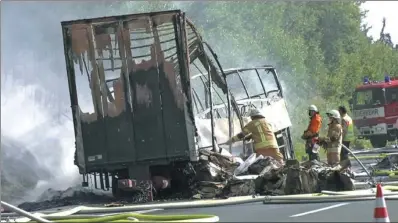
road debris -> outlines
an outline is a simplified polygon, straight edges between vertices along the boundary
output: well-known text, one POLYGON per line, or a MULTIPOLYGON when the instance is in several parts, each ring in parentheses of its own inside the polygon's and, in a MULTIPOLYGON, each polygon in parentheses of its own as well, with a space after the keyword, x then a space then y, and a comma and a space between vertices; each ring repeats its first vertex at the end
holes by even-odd
POLYGON ((115 202, 113 202, 111 203, 103 205, 106 207, 120 207, 124 206, 124 204, 115 202))
POLYGON ((199 181, 195 186, 197 193, 193 198, 211 198, 252 195, 258 194, 265 195, 283 195, 313 193, 319 192, 322 190, 333 190, 337 191, 350 190, 354 190, 354 185, 350 173, 346 170, 341 170, 341 166, 336 166, 332 167, 317 161, 311 161, 301 164, 294 160, 289 160, 284 167, 272 157, 265 157, 253 155, 246 159, 245 162, 234 162, 232 156, 223 150, 224 155, 207 151, 201 151, 201 158, 207 161, 202 163, 200 167, 201 173, 198 179, 199 181))
POLYGON ((386 155, 383 159, 374 166, 374 168, 380 170, 385 169, 394 170, 398 170, 398 153, 394 153, 392 154, 386 155))
MULTIPOLYGON (((295 194, 316 193, 322 190, 331 190, 335 191, 354 190, 354 185, 352 180, 346 169, 341 171, 339 166, 331 167, 321 162, 315 161, 310 161, 300 164, 295 160, 287 160, 285 167, 271 157, 256 156, 254 153, 244 161, 239 158, 234 157, 225 150, 220 153, 205 150, 200 151, 200 160, 195 167, 195 177, 192 184, 187 190, 193 191, 188 196, 180 194, 170 194, 169 196, 155 197, 155 201, 173 200, 180 199, 202 199, 225 198, 237 196, 256 195, 286 195, 295 194)), ((108 193, 97 193, 92 190, 85 188, 70 188, 65 191, 57 191, 49 189, 41 195, 37 202, 27 202, 19 205, 19 207, 25 210, 32 211, 70 205, 99 204, 111 207, 117 205, 122 206, 128 203, 141 203, 148 202, 147 197, 144 192, 138 191, 129 198, 118 199, 114 198, 108 193)))

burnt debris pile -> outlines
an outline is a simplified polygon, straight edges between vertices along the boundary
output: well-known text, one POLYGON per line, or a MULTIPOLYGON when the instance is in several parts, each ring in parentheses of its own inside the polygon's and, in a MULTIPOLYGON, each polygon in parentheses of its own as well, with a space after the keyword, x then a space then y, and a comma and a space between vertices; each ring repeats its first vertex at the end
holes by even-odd
POLYGON ((122 205, 130 203, 143 203, 148 202, 148 198, 146 194, 141 191, 137 191, 128 197, 122 198, 114 198, 111 193, 99 190, 94 190, 89 188, 85 188, 80 186, 71 187, 66 190, 62 191, 57 190, 49 189, 42 193, 39 197, 35 202, 27 202, 21 203, 18 207, 27 211, 36 211, 40 210, 56 208, 61 207, 72 205, 94 205, 115 204, 122 205))
MULTIPOLYGON (((166 196, 155 196, 155 200, 160 201, 166 201, 182 199, 202 199, 225 198, 236 196, 259 195, 288 195, 295 194, 316 193, 324 190, 341 191, 354 189, 354 185, 349 173, 342 171, 340 167, 331 167, 321 162, 308 161, 301 164, 295 160, 288 160, 285 165, 282 165, 270 157, 257 156, 253 154, 243 161, 240 157, 231 156, 225 149, 220 152, 214 152, 207 150, 202 150, 200 153, 200 160, 193 165, 187 165, 194 171, 184 171, 191 175, 190 185, 187 189, 190 193, 183 191, 166 196)), ((64 206, 71 205, 84 205, 117 203, 120 205, 127 204, 148 202, 145 191, 138 191, 130 196, 122 199, 113 198, 109 193, 99 193, 87 188, 77 187, 62 191, 48 190, 42 194, 36 202, 26 202, 18 206, 24 210, 33 211, 64 206)))
POLYGON ((75 205, 96 204, 112 202, 115 200, 111 196, 103 193, 93 192, 93 190, 81 187, 71 187, 64 191, 49 189, 42 193, 39 197, 35 202, 25 202, 17 206, 27 211, 34 211, 53 208, 61 207, 71 205, 75 205))
POLYGON ((321 192, 323 190, 332 190, 336 191, 353 190, 354 186, 350 173, 341 170, 340 166, 335 167, 331 167, 323 163, 314 161, 304 163, 300 165, 298 161, 294 160, 290 160, 283 166, 271 157, 267 157, 252 155, 244 161, 238 157, 234 157, 225 151, 218 153, 207 151, 201 151, 201 164, 197 176, 197 182, 194 187, 195 193, 194 198, 220 198, 234 196, 257 195, 285 195, 311 193, 321 192))
POLYGON ((378 169, 393 170, 398 170, 398 153, 394 153, 387 156, 386 156, 379 162, 374 166, 374 169, 378 169))

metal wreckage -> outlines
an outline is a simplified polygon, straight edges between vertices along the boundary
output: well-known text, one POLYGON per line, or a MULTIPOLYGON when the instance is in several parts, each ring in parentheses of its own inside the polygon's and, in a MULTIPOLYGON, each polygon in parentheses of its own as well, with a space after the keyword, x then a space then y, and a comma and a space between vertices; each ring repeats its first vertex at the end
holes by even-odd
POLYGON ((148 201, 166 194, 179 194, 183 197, 206 198, 261 194, 291 194, 308 193, 324 190, 353 190, 353 184, 348 174, 333 169, 321 163, 299 164, 295 157, 290 131, 291 123, 287 110, 282 87, 274 66, 265 66, 231 69, 223 69, 211 47, 204 41, 191 21, 180 10, 108 17, 62 22, 64 46, 76 143, 75 164, 83 178, 83 185, 112 191, 114 197, 129 197, 141 190, 148 201), (249 120, 248 110, 253 107, 258 108, 272 125, 281 150, 287 160, 284 167, 270 157, 257 157, 253 154, 250 140, 231 146, 221 144, 238 133, 249 120))

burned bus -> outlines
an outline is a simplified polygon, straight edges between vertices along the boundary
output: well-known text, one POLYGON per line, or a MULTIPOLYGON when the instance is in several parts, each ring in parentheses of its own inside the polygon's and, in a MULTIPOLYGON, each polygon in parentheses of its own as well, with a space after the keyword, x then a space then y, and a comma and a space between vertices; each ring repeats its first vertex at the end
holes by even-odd
MULTIPOLYGON (((158 12, 107 17, 61 22, 75 136, 75 163, 83 177, 83 186, 89 186, 89 178, 93 178, 94 186, 108 191, 111 187, 114 196, 124 196, 126 191, 130 191, 142 185, 149 185, 158 190, 173 187, 187 187, 189 182, 181 176, 192 170, 192 163, 199 161, 199 150, 209 146, 215 151, 218 143, 241 130, 247 118, 244 113, 246 106, 268 106, 285 109, 282 91, 274 69, 270 67, 255 68, 250 71, 264 71, 274 77, 277 83, 277 90, 263 90, 261 95, 247 95, 246 99, 236 100, 234 95, 228 87, 228 78, 246 70, 224 71, 210 47, 204 42, 192 23, 180 10, 158 12), (201 77, 195 78, 196 69, 201 69, 201 77), (224 138, 218 134, 221 127, 224 138), (222 116, 220 106, 225 108, 222 116)), ((276 132, 284 142, 286 157, 294 159, 289 130, 290 120, 287 115, 274 118, 286 118, 276 132)), ((260 77, 258 83, 263 83, 260 77)))
MULTIPOLYGON (((229 91, 234 97, 238 111, 228 113, 228 101, 217 87, 213 87, 213 106, 215 125, 216 130, 214 134, 218 142, 225 142, 232 136, 240 132, 242 125, 247 124, 250 120, 248 113, 251 108, 255 108, 259 109, 273 128, 280 149, 286 160, 295 158, 290 131, 291 121, 287 109, 286 103, 283 97, 283 91, 275 68, 269 65, 249 68, 238 68, 223 70, 227 83, 229 91), (228 125, 228 116, 232 121, 231 125, 228 125), (242 120, 242 123, 238 122, 242 120)), ((211 124, 203 125, 201 123, 209 122, 210 118, 209 91, 204 91, 202 86, 206 86, 207 78, 205 73, 197 69, 201 74, 192 76, 191 80, 195 119, 201 134, 205 132, 211 124)), ((251 142, 243 141, 227 148, 234 155, 242 154, 246 155, 253 151, 251 142)), ((210 147, 212 142, 208 140, 205 142, 201 141, 199 147, 210 147)), ((210 139, 208 135, 205 139, 210 139)), ((195 68, 199 67, 194 64, 195 68)))

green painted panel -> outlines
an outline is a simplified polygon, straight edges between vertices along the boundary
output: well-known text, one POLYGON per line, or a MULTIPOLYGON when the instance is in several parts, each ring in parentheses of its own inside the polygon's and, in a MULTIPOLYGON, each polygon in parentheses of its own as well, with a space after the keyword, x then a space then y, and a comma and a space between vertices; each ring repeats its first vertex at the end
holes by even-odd
POLYGON ((108 163, 116 163, 135 162, 134 140, 134 136, 132 130, 132 120, 131 115, 126 112, 122 112, 121 114, 115 117, 107 117, 106 120, 107 148, 108 159, 108 163))
POLYGON ((131 74, 130 77, 132 91, 133 105, 133 121, 136 156, 136 160, 141 161, 153 159, 163 159, 167 157, 166 148, 164 137, 164 130, 161 106, 162 107, 159 86, 159 81, 157 67, 153 66, 146 70, 138 70, 131 74))
POLYGON ((106 136, 105 131, 104 120, 101 119, 88 123, 83 122, 85 121, 81 121, 81 126, 83 141, 84 149, 86 160, 86 164, 88 168, 95 165, 105 164, 107 162, 106 155, 107 150, 106 145, 106 136))

